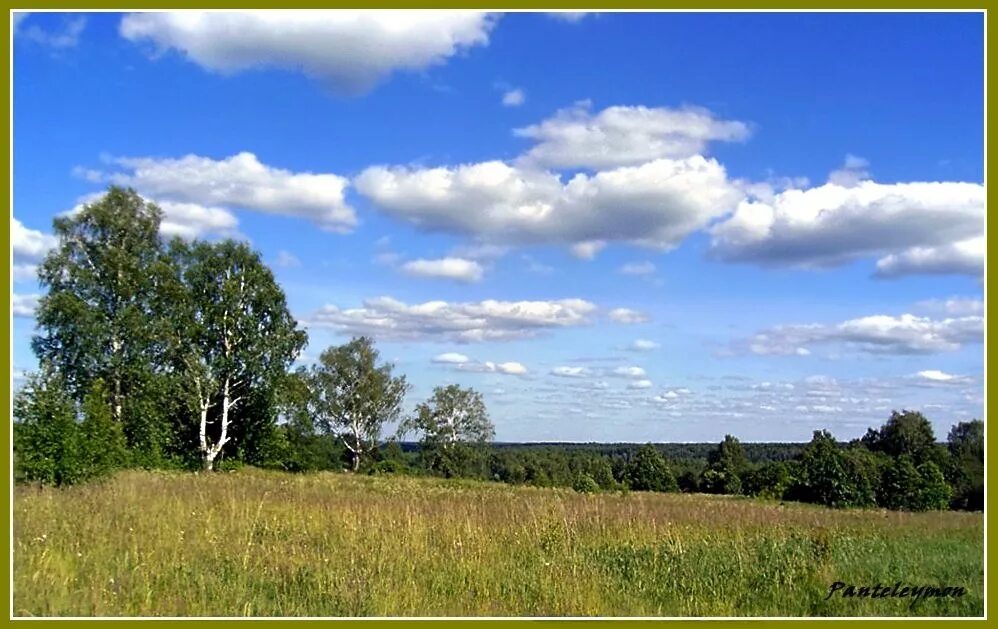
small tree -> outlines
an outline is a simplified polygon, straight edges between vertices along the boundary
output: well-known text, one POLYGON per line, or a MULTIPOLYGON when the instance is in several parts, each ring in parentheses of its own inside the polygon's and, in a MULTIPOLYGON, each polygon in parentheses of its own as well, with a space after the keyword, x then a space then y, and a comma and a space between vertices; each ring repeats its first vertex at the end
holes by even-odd
POLYGON ((953 490, 947 482, 944 475, 937 465, 931 461, 927 461, 916 468, 922 480, 918 502, 916 508, 920 510, 942 510, 947 508, 953 495, 953 490))
POLYGON ((741 445, 737 438, 727 434, 716 450, 712 451, 708 456, 708 467, 700 478, 700 489, 707 493, 730 494, 739 494, 742 490, 741 476, 748 468, 748 463, 741 445))
POLYGON ((20 476, 26 480, 59 486, 72 484, 85 478, 85 466, 81 456, 79 427, 77 423, 75 406, 61 377, 53 371, 46 370, 41 373, 32 375, 14 399, 15 437, 16 458, 20 476))
POLYGON ((414 416, 406 419, 399 427, 399 438, 411 432, 421 435, 421 451, 429 469, 447 476, 463 475, 475 457, 476 448, 490 442, 494 437, 495 431, 480 393, 470 388, 464 388, 454 384, 443 387, 436 387, 429 401, 417 405, 414 416))
POLYGON ((948 436, 948 447, 952 460, 946 473, 954 489, 953 506, 960 509, 983 510, 984 504, 984 425, 980 419, 967 422, 962 422, 953 426, 948 436))
POLYGON ((629 488, 640 491, 652 491, 665 492, 678 490, 678 485, 666 460, 656 448, 649 443, 640 447, 627 466, 627 479, 629 488))
POLYGON ((82 406, 83 420, 80 425, 81 441, 81 456, 88 477, 93 478, 104 476, 126 465, 128 453, 125 444, 125 439, 121 424, 113 420, 110 400, 102 379, 97 379, 86 396, 82 406))
POLYGON ((827 431, 815 431, 812 440, 801 455, 799 478, 791 493, 794 498, 835 507, 866 506, 874 503, 874 495, 872 489, 860 466, 838 446, 833 436, 827 431))
POLYGON ((919 463, 932 457, 935 444, 935 436, 930 422, 920 412, 903 410, 893 412, 890 418, 879 430, 869 429, 862 441, 871 451, 882 452, 893 457, 906 455, 912 458, 914 462, 919 463))
POLYGON ((364 457, 370 456, 376 448, 385 423, 396 421, 401 413, 404 396, 408 388, 405 376, 393 377, 391 364, 378 364, 379 355, 371 339, 366 337, 358 337, 343 345, 325 350, 320 356, 318 364, 312 367, 309 378, 317 422, 329 434, 338 434, 350 454, 352 471, 357 471, 364 457))

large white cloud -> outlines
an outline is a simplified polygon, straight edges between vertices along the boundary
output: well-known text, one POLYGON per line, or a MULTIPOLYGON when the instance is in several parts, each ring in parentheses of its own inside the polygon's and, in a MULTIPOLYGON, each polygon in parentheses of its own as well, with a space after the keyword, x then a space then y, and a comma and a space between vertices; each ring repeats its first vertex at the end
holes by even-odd
POLYGON ((934 319, 907 314, 898 316, 876 315, 853 319, 837 324, 813 324, 777 326, 754 335, 746 344, 749 351, 761 355, 801 355, 806 346, 821 344, 839 344, 864 352, 880 354, 907 354, 932 353, 957 350, 969 343, 980 343, 983 339, 984 318, 980 316, 969 316, 934 319))
POLYGON ((538 142, 521 158, 524 163, 559 169, 574 168, 604 169, 641 164, 662 158, 681 159, 703 154, 709 141, 740 141, 748 137, 749 129, 743 122, 718 120, 709 110, 698 108, 671 109, 663 107, 653 108, 641 106, 613 106, 596 113, 591 112, 591 102, 583 101, 569 108, 560 110, 552 117, 537 124, 517 129, 514 134, 538 142))
POLYGON ((879 257, 878 274, 888 276, 916 272, 950 272, 979 274, 982 269, 985 198, 983 185, 954 182, 925 182, 882 184, 866 180, 841 185, 830 183, 814 188, 786 190, 775 195, 770 201, 744 200, 732 216, 711 228, 711 251, 720 258, 731 261, 752 262, 767 266, 784 265, 807 267, 831 266, 867 257, 879 257))
POLYGON ((407 274, 419 277, 450 279, 465 282, 477 282, 481 280, 484 272, 483 268, 477 261, 454 257, 449 257, 440 259, 418 259, 407 262, 400 268, 407 274))
POLYGON ((195 155, 188 155, 180 158, 126 157, 109 158, 109 162, 124 171, 104 173, 90 171, 88 179, 130 186, 163 204, 168 202, 202 205, 211 213, 212 208, 243 209, 272 214, 306 218, 326 230, 337 232, 349 232, 357 223, 355 212, 345 201, 345 191, 349 181, 343 177, 329 173, 294 172, 262 164, 254 153, 243 152, 221 160, 195 155))
POLYGON ((439 63, 474 46, 486 44, 497 16, 475 11, 399 11, 381 10, 265 11, 219 12, 180 11, 131 14, 121 19, 120 35, 133 42, 150 41, 160 52, 175 48, 203 68, 225 74, 258 68, 275 68, 301 72, 340 93, 357 94, 365 92, 397 70, 420 70, 439 63))
POLYGON ((634 167, 625 167, 589 175, 579 173, 564 183, 558 174, 495 161, 439 168, 370 167, 354 181, 357 190, 385 212, 427 230, 451 232, 510 244, 555 244, 578 245, 584 243, 627 242, 666 250, 677 245, 682 239, 735 207, 743 194, 728 181, 724 168, 715 160, 696 156, 680 160, 660 159, 634 167))
POLYGON ((984 269, 986 250, 985 237, 981 236, 937 246, 923 246, 913 247, 895 254, 891 254, 877 261, 876 266, 876 275, 880 277, 896 277, 915 274, 948 274, 981 275, 984 269))
POLYGON ((503 301, 489 300, 473 303, 454 303, 435 301, 410 305, 388 297, 366 300, 361 308, 341 309, 330 304, 315 312, 305 323, 311 327, 330 328, 346 334, 369 335, 379 340, 446 340, 458 342, 473 342, 527 338, 552 329, 582 326, 590 323, 590 317, 597 309, 593 303, 579 299, 568 299, 545 301, 503 301))

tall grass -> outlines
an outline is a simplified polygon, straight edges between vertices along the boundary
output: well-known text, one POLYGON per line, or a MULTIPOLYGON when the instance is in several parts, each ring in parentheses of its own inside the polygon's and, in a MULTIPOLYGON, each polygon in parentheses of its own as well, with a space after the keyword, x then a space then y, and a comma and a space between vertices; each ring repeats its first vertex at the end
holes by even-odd
POLYGON ((573 491, 403 477, 364 477, 333 473, 302 475, 248 470, 210 475, 126 471, 104 483, 61 489, 15 488, 14 609, 16 615, 406 616, 771 615, 977 615, 983 614, 983 524, 980 514, 829 510, 818 507, 682 494, 577 494, 573 491), (940 599, 824 598, 834 581, 866 585, 903 583, 965 586, 965 597, 940 599))

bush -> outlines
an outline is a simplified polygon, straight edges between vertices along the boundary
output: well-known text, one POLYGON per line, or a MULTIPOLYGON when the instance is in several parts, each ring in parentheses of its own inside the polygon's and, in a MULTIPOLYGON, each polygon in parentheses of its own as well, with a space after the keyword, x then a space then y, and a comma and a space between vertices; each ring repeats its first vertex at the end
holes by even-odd
POLYGON ((573 489, 577 492, 582 493, 596 493, 600 491, 600 486, 592 476, 585 474, 580 474, 573 485, 573 489))
POLYGON ((665 459, 650 443, 639 448, 627 467, 627 482, 631 489, 641 491, 654 491, 665 492, 678 490, 678 485, 665 459))
POLYGON ((79 426, 76 421, 76 408, 65 387, 63 379, 53 372, 32 375, 14 399, 16 461, 19 467, 17 475, 25 480, 60 486, 72 484, 84 480, 87 474, 86 465, 81 450, 81 436, 79 426))

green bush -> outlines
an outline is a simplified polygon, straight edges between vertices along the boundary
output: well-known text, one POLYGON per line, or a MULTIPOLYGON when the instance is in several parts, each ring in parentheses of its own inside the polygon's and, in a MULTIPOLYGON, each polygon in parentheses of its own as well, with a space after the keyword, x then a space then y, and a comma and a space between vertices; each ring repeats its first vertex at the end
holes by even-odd
POLYGON ((592 476, 585 474, 580 474, 573 485, 573 489, 577 492, 582 493, 596 493, 600 491, 600 486, 592 476))

